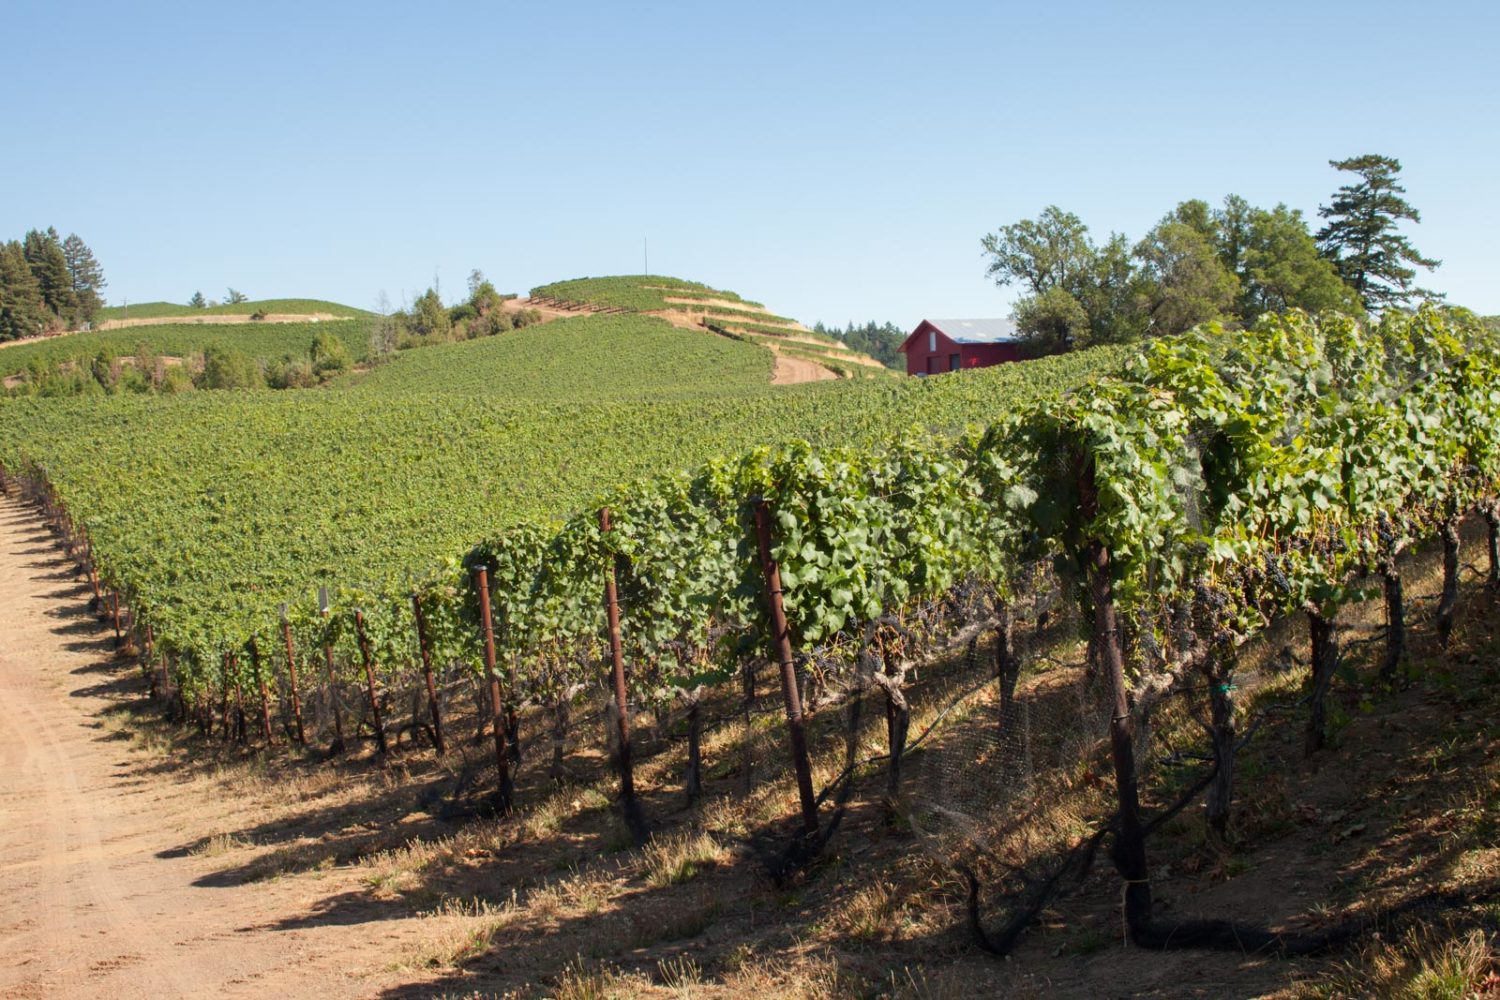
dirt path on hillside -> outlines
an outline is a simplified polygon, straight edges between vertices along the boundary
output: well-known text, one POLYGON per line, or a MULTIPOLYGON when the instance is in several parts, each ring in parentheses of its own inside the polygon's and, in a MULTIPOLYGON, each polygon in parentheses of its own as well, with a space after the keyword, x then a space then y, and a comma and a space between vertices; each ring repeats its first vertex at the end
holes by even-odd
POLYGON ((392 919, 373 925, 350 899, 358 896, 356 876, 346 867, 248 883, 200 846, 232 812, 241 818, 252 804, 214 795, 214 783, 133 742, 119 716, 125 704, 141 699, 137 670, 112 655, 112 635, 87 612, 87 588, 31 511, 12 498, 0 499, 0 862, 0 996, 15 998, 267 996, 357 997, 374 995, 390 985, 389 961, 406 922, 392 919))
POLYGON ((787 385, 818 381, 832 380, 838 378, 836 373, 812 361, 784 354, 773 349, 774 364, 771 384, 780 385, 787 385))

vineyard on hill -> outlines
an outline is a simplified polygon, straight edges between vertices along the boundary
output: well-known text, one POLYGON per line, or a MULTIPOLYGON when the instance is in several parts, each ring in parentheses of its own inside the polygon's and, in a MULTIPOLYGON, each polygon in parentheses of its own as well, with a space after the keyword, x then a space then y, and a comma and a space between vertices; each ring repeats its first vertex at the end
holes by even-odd
POLYGON ((129 357, 138 354, 143 345, 153 355, 183 358, 215 348, 236 351, 258 360, 270 360, 287 354, 304 355, 318 334, 331 334, 343 342, 353 358, 362 359, 369 354, 371 322, 368 318, 300 323, 201 325, 169 322, 97 332, 81 332, 17 344, 0 351, 0 377, 19 376, 40 366, 54 366, 69 362, 86 362, 103 352, 111 357, 129 357))
POLYGON ((98 311, 97 321, 152 319, 189 319, 201 316, 236 316, 248 318, 257 314, 279 314, 296 315, 329 314, 341 318, 369 318, 373 313, 331 301, 311 299, 267 299, 201 307, 167 302, 152 302, 103 307, 98 311))
POLYGON ((320 392, 237 392, 179 396, 9 400, 0 427, 0 460, 9 468, 44 468, 61 499, 85 521, 101 571, 169 641, 179 630, 201 649, 240 643, 252 632, 276 627, 278 605, 304 606, 320 586, 364 591, 419 579, 501 525, 566 517, 609 486, 762 444, 802 438, 827 445, 875 440, 907 429, 952 433, 994 411, 1057 392, 1119 364, 1124 354, 1112 349, 936 380, 774 387, 765 383, 766 355, 757 347, 683 332, 646 317, 588 316, 477 341, 402 353, 383 367, 320 392))
POLYGON ((643 313, 661 317, 677 325, 701 327, 725 337, 765 347, 777 354, 813 363, 841 378, 890 377, 891 370, 863 353, 851 349, 836 339, 808 329, 794 320, 772 313, 759 303, 743 299, 736 293, 719 290, 702 284, 663 276, 642 275, 575 279, 532 288, 532 300, 567 308, 643 313))
POLYGON ((658 318, 626 314, 570 318, 517 330, 507 335, 468 343, 441 345, 413 352, 360 378, 356 391, 365 395, 398 395, 413 392, 436 392, 501 400, 520 397, 542 401, 600 401, 698 395, 766 394, 769 386, 772 360, 768 352, 726 339, 692 335, 658 318))
MULTIPOLYGON (((1251 776, 1236 763, 1268 718, 1296 715, 1309 761, 1325 753, 1339 722, 1329 691, 1347 685, 1348 610, 1376 593, 1386 606, 1377 689, 1413 680, 1404 556, 1429 541, 1441 547, 1441 587, 1431 615, 1444 650, 1456 632, 1465 531, 1484 531, 1489 583, 1500 588, 1500 352, 1494 333, 1463 313, 1429 308, 1368 324, 1338 315, 1269 317, 1242 334, 1208 328, 1133 350, 1105 350, 923 380, 757 389, 764 362, 748 345, 717 342, 644 382, 620 357, 672 350, 675 332, 643 316, 587 317, 476 344, 419 352, 333 392, 207 400, 6 402, 0 454, 7 476, 45 506, 119 632, 178 721, 245 744, 371 741, 385 755, 406 737, 444 749, 482 724, 484 801, 502 818, 538 805, 517 793, 515 769, 551 736, 556 768, 576 721, 608 732, 619 817, 639 845, 659 821, 642 796, 633 762, 632 721, 647 713, 681 723, 686 795, 700 798, 717 733, 766 734, 781 763, 742 758, 742 796, 792 804, 747 838, 780 886, 804 879, 852 813, 860 774, 886 773, 883 808, 913 830, 945 878, 965 885, 969 932, 984 951, 1008 955, 1038 922, 1061 881, 1086 877, 1098 855, 1114 863, 1128 939, 1147 949, 1199 947, 1278 955, 1321 953, 1422 908, 1493 906, 1500 886, 1395 886, 1377 909, 1353 907, 1270 926, 1227 911, 1184 915, 1154 897, 1150 844, 1200 800, 1209 842, 1231 854, 1251 776), (1242 661, 1245 650, 1295 619, 1306 624, 1307 646, 1274 678, 1242 661), (946 702, 915 732, 914 691, 931 670, 947 671, 946 702), (1086 667, 1022 684, 1072 640, 1087 640, 1086 667), (575 362, 519 374, 551 334, 575 362), (878 703, 884 751, 866 756, 865 702, 878 703)), ((1473 822, 1494 824, 1492 801, 1473 822)))

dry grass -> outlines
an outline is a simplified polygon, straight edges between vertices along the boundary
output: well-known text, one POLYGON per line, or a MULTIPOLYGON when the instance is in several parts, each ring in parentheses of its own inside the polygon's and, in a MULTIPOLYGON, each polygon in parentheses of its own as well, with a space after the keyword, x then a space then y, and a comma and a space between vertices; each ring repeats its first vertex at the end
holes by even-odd
POLYGON ((647 884, 654 888, 662 888, 687 882, 720 863, 726 854, 725 850, 711 834, 706 832, 687 832, 654 838, 642 851, 642 860, 647 884))
POLYGON ((565 967, 555 984, 555 991, 550 995, 557 1000, 630 1000, 648 991, 652 985, 648 977, 634 973, 624 973, 605 964, 588 965, 580 956, 565 967))
POLYGON ((833 921, 833 927, 855 941, 872 942, 890 937, 902 912, 901 896, 886 883, 875 883, 856 892, 833 921))
POLYGON ((704 983, 702 970, 689 956, 683 955, 675 958, 660 960, 657 965, 657 979, 670 990, 674 996, 689 1000, 700 991, 704 983))
POLYGON ((1435 928, 1419 927, 1410 929, 1395 942, 1377 942, 1364 948, 1357 957, 1314 979, 1297 985, 1290 995, 1298 1000, 1462 1000, 1484 996, 1500 996, 1500 955, 1495 944, 1481 929, 1461 931, 1451 927, 1435 928))
POLYGON ((419 941, 408 948, 395 967, 403 970, 453 969, 485 953, 498 933, 518 919, 521 911, 512 903, 497 905, 481 899, 446 899, 434 910, 423 915, 427 922, 427 931, 419 941))
POLYGON ((574 869, 569 876, 550 883, 530 893, 525 899, 525 907, 530 917, 542 920, 554 920, 563 916, 594 916, 603 911, 614 895, 615 880, 607 875, 583 869, 574 869))
POLYGON ((223 856, 232 852, 255 846, 253 842, 237 834, 229 833, 221 833, 209 837, 197 845, 189 849, 189 855, 201 858, 214 858, 223 856))
POLYGON ((803 1000, 851 1000, 864 994, 866 985, 863 981, 846 973, 837 955, 825 951, 766 958, 745 956, 723 980, 730 996, 749 996, 803 1000))

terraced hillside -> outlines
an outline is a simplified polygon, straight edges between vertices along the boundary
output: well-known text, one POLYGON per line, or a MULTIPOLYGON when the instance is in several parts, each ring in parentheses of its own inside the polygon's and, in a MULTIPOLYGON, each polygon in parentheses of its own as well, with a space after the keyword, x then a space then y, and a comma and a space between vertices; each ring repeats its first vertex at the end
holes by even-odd
POLYGON ((705 329, 725 337, 768 347, 777 359, 778 381, 808 381, 823 378, 890 377, 891 371, 867 355, 848 348, 835 339, 810 330, 794 320, 771 312, 761 304, 704 284, 663 276, 638 275, 575 279, 532 288, 531 300, 559 308, 592 311, 647 313, 688 328, 705 329))

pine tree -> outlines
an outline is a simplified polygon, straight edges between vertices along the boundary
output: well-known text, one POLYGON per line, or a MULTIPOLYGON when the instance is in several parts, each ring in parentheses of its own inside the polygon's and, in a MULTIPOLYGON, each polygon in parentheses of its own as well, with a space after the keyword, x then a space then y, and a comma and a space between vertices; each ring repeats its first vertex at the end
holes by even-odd
POLYGON ((73 315, 74 297, 66 259, 56 229, 49 228, 45 233, 33 230, 26 233, 23 244, 23 254, 38 284, 43 302, 59 322, 65 322, 73 315))
POLYGON ((101 292, 107 285, 102 269, 90 248, 75 234, 71 234, 62 242, 62 249, 70 279, 75 308, 75 321, 91 322, 103 304, 101 292))
POLYGON ((196 291, 187 304, 194 309, 206 309, 207 303, 201 291, 196 291))
POLYGON ((248 301, 248 297, 244 294, 232 288, 228 288, 225 300, 225 305, 234 305, 243 303, 248 301))
POLYGON ((0 342, 40 334, 44 329, 47 312, 37 280, 25 256, 22 244, 14 240, 0 245, 0 342))
POLYGON ((1419 212, 1401 197, 1406 190, 1396 182, 1401 166, 1397 159, 1374 154, 1329 162, 1336 170, 1357 173, 1360 181, 1342 186, 1335 193, 1331 205, 1320 207, 1318 214, 1328 222, 1316 236, 1321 253, 1333 262, 1340 275, 1360 297, 1368 310, 1404 305, 1417 297, 1427 297, 1433 294, 1413 285, 1417 268, 1434 269, 1442 262, 1422 256, 1397 229, 1402 220, 1420 223, 1419 212))

